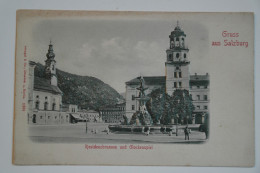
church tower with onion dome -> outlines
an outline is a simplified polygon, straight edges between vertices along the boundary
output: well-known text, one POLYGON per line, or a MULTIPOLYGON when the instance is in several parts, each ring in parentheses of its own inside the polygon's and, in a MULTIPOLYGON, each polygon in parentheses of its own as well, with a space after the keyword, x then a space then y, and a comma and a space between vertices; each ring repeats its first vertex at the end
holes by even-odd
POLYGON ((177 89, 184 89, 189 90, 189 83, 190 79, 189 66, 190 63, 188 54, 189 50, 186 46, 185 43, 186 35, 179 25, 179 22, 177 22, 177 26, 175 28, 171 33, 169 36, 170 40, 169 44, 169 48, 166 51, 167 58, 165 63, 166 87, 166 92, 170 95, 177 89))
POLYGON ((45 78, 49 80, 50 80, 50 84, 54 86, 57 86, 57 82, 56 67, 55 55, 53 50, 53 46, 51 42, 50 42, 48 51, 46 55, 47 59, 46 61, 45 59, 45 78))

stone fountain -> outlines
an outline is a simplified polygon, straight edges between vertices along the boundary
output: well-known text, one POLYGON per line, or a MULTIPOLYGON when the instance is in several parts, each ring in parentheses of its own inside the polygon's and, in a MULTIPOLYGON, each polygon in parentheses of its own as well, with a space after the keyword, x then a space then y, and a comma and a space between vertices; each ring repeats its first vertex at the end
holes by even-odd
POLYGON ((152 119, 146 107, 146 103, 150 98, 145 95, 145 90, 149 89, 147 88, 145 88, 144 85, 144 80, 142 76, 141 75, 138 79, 140 80, 140 86, 137 88, 135 89, 139 90, 139 96, 134 98, 138 101, 139 105, 139 109, 133 114, 131 122, 135 125, 152 125, 152 119))

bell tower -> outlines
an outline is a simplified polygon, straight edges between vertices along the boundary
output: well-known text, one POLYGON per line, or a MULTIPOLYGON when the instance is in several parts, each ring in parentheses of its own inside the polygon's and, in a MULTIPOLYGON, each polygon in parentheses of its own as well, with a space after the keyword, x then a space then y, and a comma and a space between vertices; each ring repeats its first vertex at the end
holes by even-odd
POLYGON ((46 53, 47 60, 45 60, 45 78, 49 80, 50 80, 50 84, 56 86, 57 86, 57 82, 56 69, 56 61, 54 60, 55 56, 54 52, 53 51, 53 46, 50 40, 49 48, 47 54, 46 53))
POLYGON ((190 63, 188 54, 189 50, 186 46, 185 43, 186 35, 179 25, 179 23, 177 20, 177 25, 174 30, 169 36, 170 40, 169 47, 166 51, 166 55, 167 55, 165 64, 166 86, 166 92, 170 95, 177 89, 184 89, 189 90, 189 82, 190 78, 189 69, 189 65, 190 63))

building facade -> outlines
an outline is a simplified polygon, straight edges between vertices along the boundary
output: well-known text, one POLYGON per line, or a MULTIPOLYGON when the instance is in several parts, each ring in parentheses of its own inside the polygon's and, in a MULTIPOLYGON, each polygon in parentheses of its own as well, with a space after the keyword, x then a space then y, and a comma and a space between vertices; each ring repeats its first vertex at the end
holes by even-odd
POLYGON ((194 112, 193 113, 193 123, 198 124, 204 123, 205 121, 205 120, 209 114, 210 106, 209 101, 209 86, 210 88, 209 81, 209 76, 208 72, 206 75, 197 75, 195 72, 195 75, 191 75, 190 78, 190 94, 192 97, 192 101, 195 108, 194 112))
POLYGON ((98 112, 94 110, 87 110, 82 112, 82 117, 83 115, 84 120, 86 120, 86 122, 94 122, 99 123, 97 122, 102 122, 102 118, 99 113, 100 112, 98 112))
POLYGON ((102 121, 106 123, 120 123, 124 122, 125 110, 125 103, 121 103, 119 104, 113 105, 104 107, 99 109, 100 118, 101 117, 102 117, 102 121))
POLYGON ((30 60, 29 65, 29 75, 28 80, 29 78, 28 95, 28 124, 61 124, 70 122, 70 116, 64 112, 61 112, 62 100, 62 92, 57 85, 56 66, 55 55, 53 51, 53 45, 50 43, 48 51, 46 55, 47 58, 45 62, 44 78, 41 78, 34 75, 34 69, 36 64, 30 60))
MULTIPOLYGON (((205 117, 209 115, 209 74, 203 75, 190 75, 189 69, 190 61, 189 54, 189 50, 186 45, 186 35, 178 24, 169 36, 169 47, 166 51, 165 76, 143 76, 145 87, 149 88, 145 92, 146 95, 150 93, 154 90, 158 88, 165 88, 167 94, 172 95, 176 89, 183 89, 188 90, 192 97, 192 101, 195 108, 192 117, 192 123, 200 124, 204 123, 205 117)), ((135 98, 140 94, 137 88, 140 84, 138 78, 136 78, 126 82, 126 116, 129 121, 132 116, 139 108, 138 102, 135 98)))

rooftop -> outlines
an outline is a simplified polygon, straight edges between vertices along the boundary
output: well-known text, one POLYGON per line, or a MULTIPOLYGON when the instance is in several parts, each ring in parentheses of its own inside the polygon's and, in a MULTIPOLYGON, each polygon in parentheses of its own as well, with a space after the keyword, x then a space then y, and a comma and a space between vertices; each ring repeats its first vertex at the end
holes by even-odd
MULTIPOLYGON (((166 79, 165 76, 145 76, 143 77, 144 81, 144 84, 147 85, 162 85, 166 83, 166 79)), ((208 74, 204 75, 200 75, 194 74, 196 75, 190 75, 190 82, 207 81, 209 81, 209 76, 208 74)), ((140 80, 138 78, 140 77, 137 77, 131 80, 126 82, 126 85, 136 85, 140 84, 140 80)))
POLYGON ((196 75, 190 75, 190 81, 208 81, 209 79, 209 75, 208 74, 204 75, 200 75, 194 74, 196 75))
POLYGON ((51 85, 49 80, 44 78, 36 77, 35 75, 34 80, 34 89, 37 90, 48 92, 55 94, 60 94, 63 92, 56 86, 51 85))
MULTIPOLYGON (((144 80, 144 84, 147 85, 161 85, 165 84, 166 81, 166 77, 164 76, 144 76, 143 78, 144 80)), ((131 80, 126 82, 127 86, 128 85, 140 84, 140 80, 138 78, 140 77, 137 77, 131 80)))

